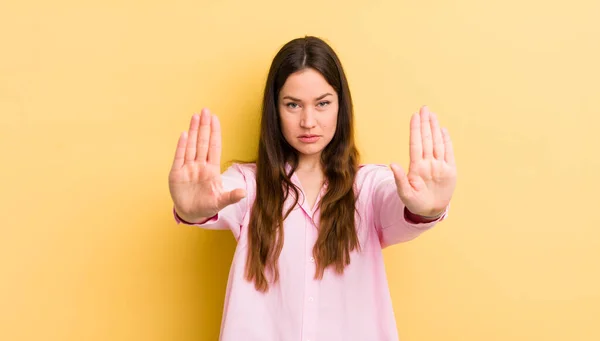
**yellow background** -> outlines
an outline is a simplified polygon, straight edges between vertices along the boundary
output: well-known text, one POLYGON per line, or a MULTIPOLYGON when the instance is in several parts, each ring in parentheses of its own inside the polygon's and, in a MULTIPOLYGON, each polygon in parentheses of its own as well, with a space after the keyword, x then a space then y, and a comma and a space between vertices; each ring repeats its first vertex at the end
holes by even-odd
POLYGON ((408 117, 426 103, 449 129, 455 145, 459 179, 449 219, 415 241, 386 249, 385 256, 399 331, 403 341, 466 340, 600 340, 600 303, 600 153, 600 30, 598 1, 375 1, 338 2, 320 1, 60 1, 4 1, 0 6, 0 194, 0 340, 217 340, 227 276, 235 245, 231 234, 175 225, 166 181, 179 133, 187 128, 191 115, 206 105, 223 120, 224 160, 253 157, 257 144, 260 101, 268 66, 281 44, 307 33, 325 38, 338 52, 348 75, 356 108, 358 141, 364 162, 408 164, 408 117))

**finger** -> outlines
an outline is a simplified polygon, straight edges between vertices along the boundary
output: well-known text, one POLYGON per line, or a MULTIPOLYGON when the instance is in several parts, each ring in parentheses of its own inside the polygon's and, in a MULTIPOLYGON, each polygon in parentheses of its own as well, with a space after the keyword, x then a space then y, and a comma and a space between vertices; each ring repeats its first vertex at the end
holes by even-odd
POLYGON ((218 166, 220 166, 221 151, 222 149, 221 132, 220 123, 218 118, 216 115, 212 115, 211 124, 211 128, 209 145, 208 154, 208 163, 218 166))
POLYGON ((406 173, 403 168, 398 165, 394 163, 390 165, 393 173, 398 190, 398 191, 401 195, 402 196, 406 196, 409 194, 411 190, 411 186, 408 180, 406 173))
POLYGON ((453 144, 452 142, 448 131, 447 128, 443 128, 442 131, 444 141, 445 149, 445 155, 444 159, 447 163, 451 165, 455 165, 455 160, 453 148, 453 144))
POLYGON ((422 144, 420 122, 420 117, 418 113, 412 115, 410 123, 410 132, 409 149, 411 161, 416 161, 422 159, 423 152, 422 149, 422 144))
POLYGON ((437 159, 441 160, 444 159, 444 142, 441 129, 439 125, 439 122, 436 114, 432 112, 430 116, 430 121, 432 133, 433 147, 433 156, 437 159))
POLYGON ((184 161, 188 162, 194 160, 196 156, 196 141, 197 137, 198 125, 200 117, 196 114, 194 114, 191 119, 190 124, 186 146, 185 155, 185 159, 184 161))
POLYGON ((200 120, 200 126, 198 134, 197 147, 198 150, 196 156, 196 160, 206 162, 209 144, 210 137, 211 117, 210 112, 206 108, 202 110, 200 120))
POLYGON ((220 210, 227 206, 238 202, 243 199, 246 195, 246 191, 244 189, 238 188, 231 191, 223 193, 221 196, 219 206, 219 210, 220 210))
POLYGON ((430 114, 429 110, 427 106, 422 106, 420 113, 421 133, 423 148, 423 158, 431 158, 433 155, 432 139, 432 135, 430 121, 430 114))
POLYGON ((187 132, 185 131, 183 132, 182 132, 178 140, 176 151, 172 166, 172 169, 177 169, 181 168, 184 164, 184 159, 186 150, 187 136, 187 132))

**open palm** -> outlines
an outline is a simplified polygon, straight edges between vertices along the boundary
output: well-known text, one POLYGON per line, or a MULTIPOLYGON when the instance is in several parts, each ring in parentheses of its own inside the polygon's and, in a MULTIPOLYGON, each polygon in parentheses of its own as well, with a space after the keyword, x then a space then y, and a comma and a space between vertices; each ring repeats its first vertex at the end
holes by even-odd
POLYGON ((395 177, 398 194, 409 211, 415 214, 428 217, 435 216, 443 212, 451 200, 456 184, 456 168, 452 143, 447 129, 441 129, 435 113, 430 112, 426 105, 418 112, 411 117, 410 128, 410 162, 408 174, 397 164, 392 164, 391 167, 395 177))
POLYGON ((213 216, 223 208, 242 199, 246 194, 243 189, 235 189, 231 191, 223 191, 220 170, 221 144, 221 135, 220 124, 217 116, 211 114, 205 108, 200 115, 193 115, 190 123, 189 132, 183 132, 179 139, 175 156, 169 176, 169 189, 176 210, 181 217, 187 221, 199 221, 213 216))

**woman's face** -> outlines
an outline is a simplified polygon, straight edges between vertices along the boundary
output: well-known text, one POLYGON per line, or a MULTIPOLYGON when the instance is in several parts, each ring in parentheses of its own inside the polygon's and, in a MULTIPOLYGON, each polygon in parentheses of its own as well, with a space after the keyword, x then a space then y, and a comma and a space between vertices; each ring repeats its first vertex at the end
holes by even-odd
POLYGON ((333 138, 336 130, 338 111, 339 106, 337 93, 319 72, 311 68, 307 68, 292 74, 288 77, 279 94, 278 103, 278 108, 281 121, 281 129, 286 140, 293 148, 299 152, 301 157, 312 156, 320 157, 321 153, 333 138))

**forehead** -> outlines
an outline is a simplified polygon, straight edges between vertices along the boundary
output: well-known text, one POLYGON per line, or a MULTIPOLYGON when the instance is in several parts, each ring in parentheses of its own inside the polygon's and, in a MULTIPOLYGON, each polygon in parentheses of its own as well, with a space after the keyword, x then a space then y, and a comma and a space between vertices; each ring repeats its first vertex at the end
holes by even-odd
POLYGON ((320 96, 328 92, 335 95, 335 91, 331 85, 326 80, 321 73, 311 68, 307 68, 296 72, 288 76, 285 83, 280 92, 280 97, 288 95, 296 98, 309 100, 320 96))

